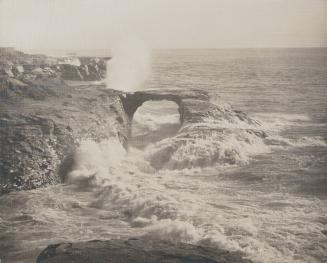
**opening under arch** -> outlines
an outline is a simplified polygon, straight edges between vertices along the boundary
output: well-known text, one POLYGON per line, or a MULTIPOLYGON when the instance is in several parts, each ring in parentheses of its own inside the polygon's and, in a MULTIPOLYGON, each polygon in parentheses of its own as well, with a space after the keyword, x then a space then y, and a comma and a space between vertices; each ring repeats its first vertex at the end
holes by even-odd
POLYGON ((131 130, 131 135, 130 142, 132 146, 139 148, 143 148, 149 144, 163 139, 175 135, 181 126, 180 119, 179 106, 175 102, 167 100, 163 100, 157 101, 150 100, 145 102, 140 106, 138 108, 134 114, 132 121, 131 130))

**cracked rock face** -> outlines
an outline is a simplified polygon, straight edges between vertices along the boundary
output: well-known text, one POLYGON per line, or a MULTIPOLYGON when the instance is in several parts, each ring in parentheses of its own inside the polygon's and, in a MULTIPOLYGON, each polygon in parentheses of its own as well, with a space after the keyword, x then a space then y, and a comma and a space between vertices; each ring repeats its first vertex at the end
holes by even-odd
POLYGON ((37 263, 69 263, 73 262, 78 263, 140 263, 230 263, 250 263, 251 261, 243 258, 243 254, 236 252, 232 252, 215 248, 204 247, 181 243, 174 244, 161 240, 148 240, 136 239, 122 240, 94 241, 75 243, 64 243, 51 245, 41 252, 37 259, 37 263))
POLYGON ((97 141, 119 135, 122 143, 126 144, 127 138, 127 119, 121 105, 117 92, 110 90, 104 90, 104 86, 88 86, 70 87, 65 84, 64 79, 84 81, 100 80, 104 78, 106 70, 106 61, 111 58, 100 58, 84 57, 78 58, 81 66, 64 64, 63 58, 48 57, 44 55, 33 55, 24 53, 11 48, 0 48, 0 186, 0 195, 15 190, 26 190, 61 182, 73 164, 72 155, 81 140, 90 139, 97 141))
POLYGON ((48 57, 44 55, 27 54, 16 50, 12 48, 0 48, 0 81, 2 77, 13 78, 15 82, 20 81, 29 84, 39 79, 60 78, 65 80, 88 81, 98 81, 104 79, 106 74, 106 63, 111 57, 100 58, 86 57, 48 57), (77 60, 78 65, 75 64, 77 60))
POLYGON ((73 164, 72 155, 82 139, 88 139, 99 141, 118 135, 122 142, 126 144, 128 122, 124 112, 117 92, 97 86, 68 87, 63 84, 48 87, 45 81, 42 85, 46 87, 41 89, 31 86, 27 88, 34 91, 31 95, 18 86, 6 93, 7 97, 1 102, 0 121, 0 195, 14 190, 26 190, 61 182, 73 164))

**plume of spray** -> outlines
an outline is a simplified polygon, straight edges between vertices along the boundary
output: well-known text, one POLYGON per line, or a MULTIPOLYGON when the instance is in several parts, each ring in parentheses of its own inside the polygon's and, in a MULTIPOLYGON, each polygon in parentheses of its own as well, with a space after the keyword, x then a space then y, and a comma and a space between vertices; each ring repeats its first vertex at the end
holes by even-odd
POLYGON ((142 89, 145 81, 149 75, 151 70, 151 52, 141 40, 129 37, 130 38, 124 38, 117 42, 112 46, 111 51, 112 59, 107 62, 107 69, 106 84, 107 88, 109 88, 126 92, 133 92, 142 89))

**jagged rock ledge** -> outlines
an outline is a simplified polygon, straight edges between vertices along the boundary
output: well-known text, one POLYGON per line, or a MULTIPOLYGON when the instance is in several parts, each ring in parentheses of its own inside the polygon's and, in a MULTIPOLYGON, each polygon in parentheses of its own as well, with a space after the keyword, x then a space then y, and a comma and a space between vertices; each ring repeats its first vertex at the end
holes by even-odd
MULTIPOLYGON (((81 140, 90 139, 96 141, 104 140, 114 136, 119 138, 126 148, 130 134, 133 116, 137 109, 147 100, 171 100, 178 104, 182 126, 177 136, 170 141, 165 140, 162 144, 162 150, 154 154, 150 161, 152 166, 158 169, 163 168, 178 168, 209 165, 221 158, 220 153, 208 156, 206 152, 194 150, 198 155, 199 162, 187 161, 180 163, 169 164, 169 156, 178 151, 188 141, 192 140, 197 141, 200 136, 213 137, 217 138, 216 143, 224 140, 225 136, 232 133, 239 132, 242 140, 246 140, 246 134, 254 134, 259 137, 265 137, 264 133, 256 129, 234 129, 211 127, 212 121, 241 121, 247 124, 256 124, 254 120, 250 119, 243 113, 211 103, 209 93, 199 90, 150 90, 124 94, 118 91, 107 89, 103 86, 86 85, 70 87, 60 80, 42 82, 41 86, 30 85, 26 86, 13 85, 6 88, 6 96, 1 105, 0 118, 0 141, 1 145, 0 172, 0 194, 16 190, 27 190, 62 182, 74 164, 73 156, 76 148, 81 140)), ((235 162, 235 153, 231 152, 228 156, 230 164, 235 162)), ((215 147, 219 152, 219 144, 215 147)))
MULTIPOLYGON (((266 135, 260 129, 260 125, 243 113, 224 106, 225 102, 211 103, 211 97, 206 91, 193 89, 191 90, 171 89, 149 90, 126 94, 119 91, 108 89, 103 85, 80 85, 68 86, 62 77, 64 72, 58 75, 43 75, 26 82, 27 73, 17 68, 14 78, 0 75, 0 195, 15 190, 27 190, 58 183, 63 182, 66 175, 74 165, 73 155, 80 142, 87 139, 98 141, 104 140, 114 136, 119 138, 122 143, 126 148, 130 134, 132 118, 135 112, 146 100, 169 100, 178 104, 182 127, 174 138, 159 143, 160 150, 153 153, 150 162, 153 167, 157 169, 165 168, 174 169, 189 167, 211 165, 220 161, 233 164, 237 162, 238 152, 233 149, 222 149, 221 144, 231 133, 242 143, 249 143, 250 134, 263 139, 266 135), (189 146, 188 152, 196 154, 191 158, 170 158, 182 154, 184 145, 189 142, 194 143, 189 146), (203 149, 197 142, 203 138, 212 139, 211 150, 203 149), (225 121, 230 126, 223 126, 225 121)), ((0 49, 0 70, 7 74, 7 68, 31 59, 37 64, 44 63, 50 58, 41 55, 32 56, 10 49, 4 51, 0 49)), ((93 58, 84 58, 83 63, 94 63, 93 58)))
POLYGON ((37 259, 36 263, 69 263, 73 262, 78 263, 162 263, 234 263, 251 263, 252 261, 245 259, 241 253, 237 252, 232 252, 216 248, 210 248, 182 243, 174 244, 161 240, 130 239, 128 240, 114 240, 102 241, 96 240, 87 242, 73 243, 65 243, 50 245, 44 250, 40 254, 37 259))
POLYGON ((25 87, 17 86, 6 87, 5 93, 2 93, 0 111, 0 195, 15 190, 27 190, 62 182, 74 164, 73 156, 76 148, 82 140, 89 140, 100 141, 114 137, 118 137, 125 146, 127 142, 129 120, 122 108, 118 91, 109 90, 102 86, 86 85, 73 87, 67 86, 63 81, 59 81, 55 83, 47 81, 38 86, 30 85, 25 87))
POLYGON ((48 56, 39 54, 29 54, 10 48, 4 48, 0 47, 0 81, 6 80, 10 82, 13 78, 15 82, 19 81, 26 84, 31 84, 40 79, 59 78, 66 80, 85 81, 98 81, 106 77, 106 62, 112 58, 108 57, 82 57, 74 55, 61 57, 48 56))

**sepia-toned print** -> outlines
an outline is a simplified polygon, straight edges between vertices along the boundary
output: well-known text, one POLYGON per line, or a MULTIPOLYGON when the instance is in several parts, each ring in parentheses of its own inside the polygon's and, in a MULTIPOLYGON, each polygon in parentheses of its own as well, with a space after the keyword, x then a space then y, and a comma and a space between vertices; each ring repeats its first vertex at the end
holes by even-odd
POLYGON ((14 0, 0 0, 0 263, 292 263, 327 263, 327 0, 14 0))

